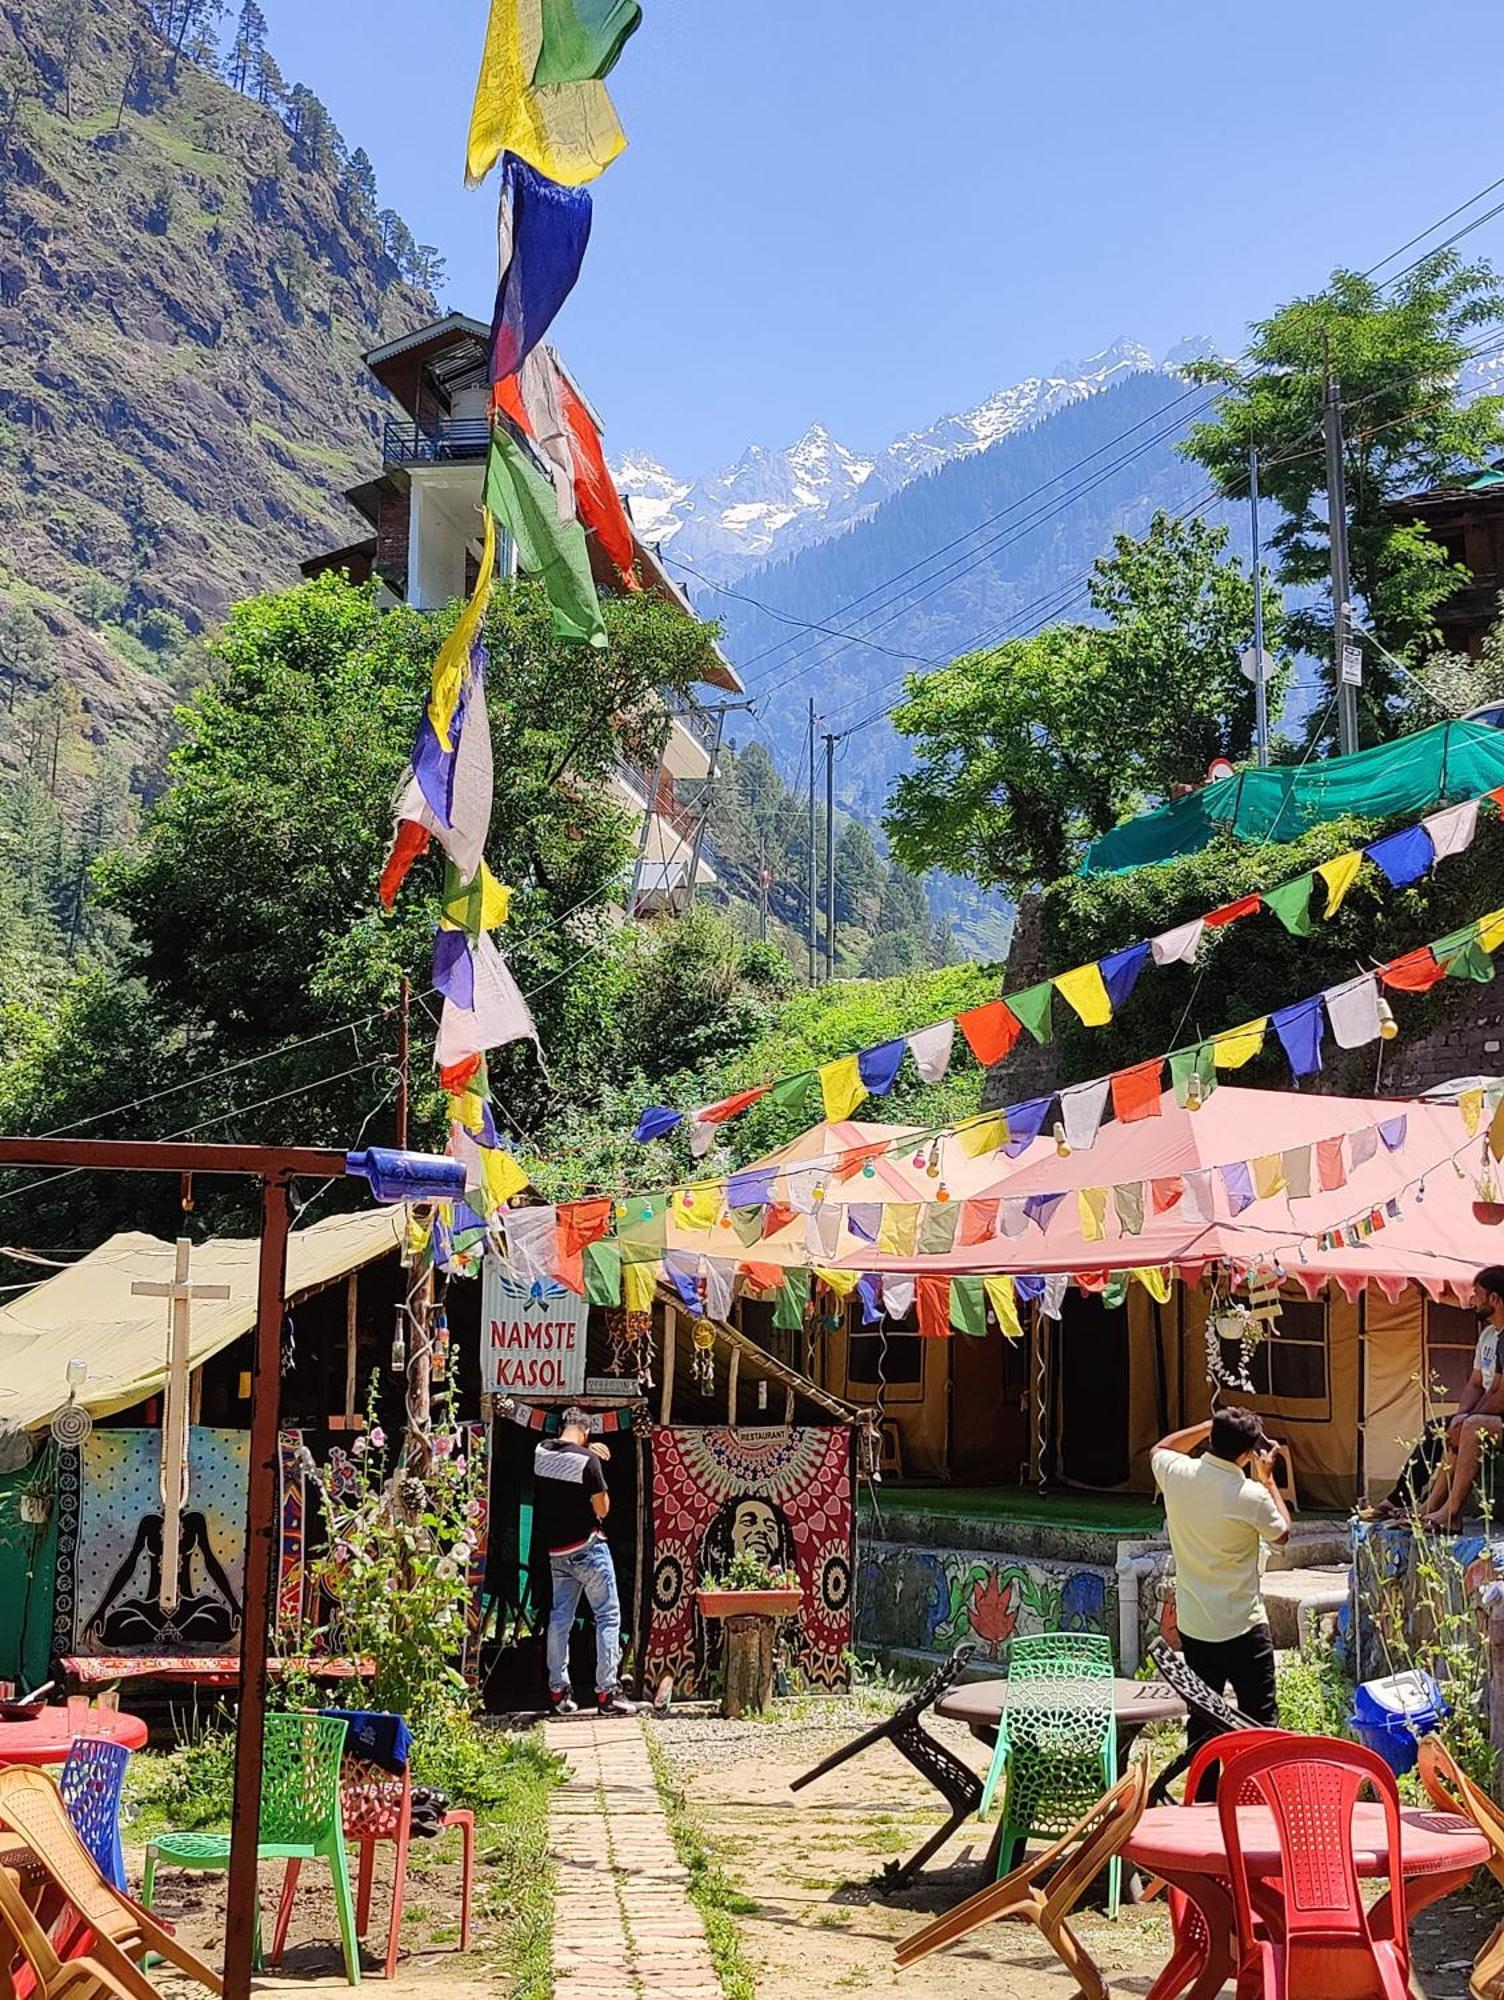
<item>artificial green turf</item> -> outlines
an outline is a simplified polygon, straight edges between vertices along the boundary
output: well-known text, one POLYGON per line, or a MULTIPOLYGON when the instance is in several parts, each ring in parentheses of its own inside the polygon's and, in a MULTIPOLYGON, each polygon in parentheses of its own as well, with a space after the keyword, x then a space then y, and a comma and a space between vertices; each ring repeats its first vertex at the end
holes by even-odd
MULTIPOLYGON (((1043 1499, 1035 1488, 999 1487, 913 1486, 885 1482, 876 1499, 881 1512, 902 1512, 971 1519, 1015 1521, 1045 1527, 1086 1529, 1125 1535, 1152 1535, 1164 1525, 1162 1511, 1145 1495, 1108 1493, 1102 1494, 1055 1488, 1043 1499)), ((870 1507, 870 1499, 863 1495, 863 1506, 870 1507)))

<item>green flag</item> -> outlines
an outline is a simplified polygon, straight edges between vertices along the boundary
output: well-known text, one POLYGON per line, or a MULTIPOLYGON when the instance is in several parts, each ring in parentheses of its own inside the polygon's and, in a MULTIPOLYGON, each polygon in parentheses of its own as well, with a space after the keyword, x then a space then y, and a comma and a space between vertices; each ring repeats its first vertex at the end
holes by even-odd
POLYGON ((812 1079, 812 1072, 804 1072, 773 1084, 770 1093, 772 1101, 779 1109, 793 1111, 801 1115, 804 1113, 812 1079))
POLYGON ((590 571, 584 531, 579 521, 559 522, 554 488, 509 431, 499 424, 492 431, 484 488, 485 505, 507 529, 515 542, 521 567, 541 580, 552 608, 556 636, 604 647, 607 639, 590 571))
POLYGON ((616 1241, 602 1240, 586 1246, 583 1260, 586 1301, 591 1305, 616 1306, 621 1302, 622 1278, 622 1255, 620 1246, 616 1241))
POLYGON ((627 39, 640 25, 641 9, 635 0, 541 0, 541 47, 531 81, 533 87, 603 79, 614 66, 627 39))
POLYGON ((1201 1096, 1204 1101, 1218 1085, 1214 1056, 1214 1045, 1207 1041, 1194 1047, 1171 1052, 1169 1059, 1171 1083, 1177 1104, 1182 1109, 1187 1108, 1190 1100, 1189 1081, 1192 1075, 1199 1077, 1201 1085, 1201 1096))
POLYGON ((1273 889, 1260 892, 1263 903, 1272 911, 1291 934, 1301 936, 1310 934, 1314 926, 1309 906, 1314 882, 1314 873, 1308 873, 1273 889))
POLYGON ((783 1331, 799 1331, 803 1328, 805 1306, 808 1295, 808 1273, 800 1269, 786 1276, 775 1299, 772 1323, 774 1328, 783 1331))
MULTIPOLYGON (((1443 960, 1447 978, 1465 978, 1480 983, 1488 983, 1495 978, 1495 969, 1492 959, 1484 949, 1475 931, 1471 939, 1443 960)), ((1442 951, 1436 947, 1436 956, 1442 959, 1442 951)))
POLYGON ((1052 1037, 1051 1007, 1054 988, 1052 982, 1044 981, 1020 993, 1007 995, 1007 1004, 1028 1029, 1037 1043, 1048 1043, 1052 1037))
POLYGON ((986 1307, 982 1277, 959 1277, 952 1280, 950 1296, 950 1324, 957 1332, 974 1337, 981 1337, 986 1335, 986 1307))

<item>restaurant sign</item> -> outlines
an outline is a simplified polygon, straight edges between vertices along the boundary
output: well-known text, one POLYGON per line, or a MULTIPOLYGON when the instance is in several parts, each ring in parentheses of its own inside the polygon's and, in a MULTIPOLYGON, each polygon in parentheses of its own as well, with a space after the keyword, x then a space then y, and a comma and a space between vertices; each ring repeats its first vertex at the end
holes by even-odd
POLYGON ((567 1288, 545 1280, 523 1283, 510 1278, 498 1258, 485 1258, 482 1291, 481 1390, 517 1398, 565 1398, 582 1394, 585 1376, 587 1301, 567 1288))

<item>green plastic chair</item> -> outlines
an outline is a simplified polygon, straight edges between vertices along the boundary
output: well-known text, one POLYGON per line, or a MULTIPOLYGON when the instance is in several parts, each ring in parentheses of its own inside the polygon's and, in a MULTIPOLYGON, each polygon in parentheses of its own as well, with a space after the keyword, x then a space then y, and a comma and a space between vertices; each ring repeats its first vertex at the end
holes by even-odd
MULTIPOLYGON (((1099 1634, 1051 1633, 1016 1637, 1010 1643, 1007 1685, 997 1741, 979 1809, 986 1814, 1002 1781, 1003 1803, 997 1849, 997 1877, 1007 1875, 1030 1836, 1057 1837, 1070 1829, 1117 1781, 1117 1744, 1114 1711, 1114 1663, 1109 1639, 1099 1634)), ((1120 1902, 1121 1864, 1115 1857, 1109 1867, 1109 1915, 1116 1916, 1120 1902)))
MULTIPOLYGON (((347 1978, 352 1986, 361 1982, 353 1900, 344 1840, 340 1780, 347 1725, 342 1719, 298 1713, 268 1715, 263 1740, 262 1797, 258 1845, 258 1860, 327 1860, 330 1865, 347 1978)), ((231 1845, 229 1834, 174 1832, 161 1835, 147 1845, 142 1890, 142 1906, 151 1910, 158 1863, 190 1870, 227 1870, 231 1845)), ((254 1954, 255 1969, 262 1970, 260 1913, 258 1901, 254 1954)))

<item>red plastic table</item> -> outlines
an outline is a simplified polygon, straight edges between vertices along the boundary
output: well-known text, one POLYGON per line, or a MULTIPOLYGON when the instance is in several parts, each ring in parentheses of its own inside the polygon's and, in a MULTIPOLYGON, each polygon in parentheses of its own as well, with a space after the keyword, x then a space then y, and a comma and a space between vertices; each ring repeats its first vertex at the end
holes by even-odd
MULTIPOLYGON (((1216 1805, 1154 1807, 1145 1812, 1124 1849, 1125 1862, 1159 1876, 1190 1899, 1204 1920, 1208 1943, 1201 1953, 1177 1952, 1150 1989, 1148 2000, 1166 2000, 1188 1988, 1192 2000, 1211 2000, 1234 1975, 1236 1958, 1235 1922, 1228 1863, 1216 1805)), ((1401 1810, 1401 1866, 1409 1918, 1462 1885, 1491 1854, 1489 1841, 1463 1818, 1423 1808, 1401 1810)), ((1238 1821, 1250 1877, 1275 1875, 1280 1867, 1279 1845, 1273 1817, 1265 1807, 1239 1806, 1238 1821)), ((1353 1819, 1354 1852, 1360 1877, 1387 1874, 1387 1837, 1382 1806, 1360 1801, 1353 1819)))
POLYGON ((144 1720, 126 1712, 91 1706, 82 1725, 71 1726, 66 1705, 47 1708, 40 1717, 27 1722, 0 1722, 0 1765, 11 1764, 42 1766, 65 1763, 75 1735, 107 1739, 134 1751, 146 1745, 149 1730, 144 1720))

